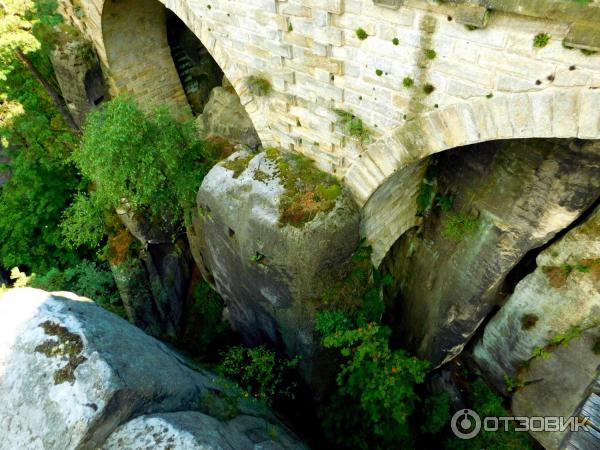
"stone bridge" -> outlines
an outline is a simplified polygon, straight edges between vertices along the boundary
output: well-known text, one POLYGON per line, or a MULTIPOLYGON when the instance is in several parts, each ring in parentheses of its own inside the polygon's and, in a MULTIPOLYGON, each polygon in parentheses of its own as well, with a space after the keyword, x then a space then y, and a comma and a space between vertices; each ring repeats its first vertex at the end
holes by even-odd
POLYGON ((600 4, 545 0, 452 2, 440 4, 425 1, 376 0, 163 0, 164 6, 156 0, 85 0, 65 7, 70 18, 91 37, 109 77, 112 93, 131 92, 150 104, 170 104, 183 116, 191 114, 170 53, 166 35, 165 7, 173 11, 200 39, 233 85, 252 120, 264 146, 275 146, 310 156, 321 169, 340 177, 363 209, 362 233, 374 247, 374 259, 377 264, 397 238, 416 223, 415 200, 427 156, 444 150, 489 140, 542 137, 600 139, 600 56, 590 52, 600 49, 600 4), (337 125, 337 110, 349 111, 361 119, 369 130, 368 139, 361 141, 346 135, 337 125), (253 74, 270 80, 274 90, 266 97, 252 97, 245 80, 253 74), (534 47, 534 37, 542 32, 550 38, 546 46, 534 47), (367 38, 359 39, 357 29, 363 29, 367 38))

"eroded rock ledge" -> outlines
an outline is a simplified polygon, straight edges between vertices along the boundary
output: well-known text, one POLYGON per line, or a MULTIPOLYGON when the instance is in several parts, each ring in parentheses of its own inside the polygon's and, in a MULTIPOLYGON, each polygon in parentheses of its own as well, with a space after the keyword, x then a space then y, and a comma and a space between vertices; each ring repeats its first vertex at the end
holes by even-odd
POLYGON ((25 288, 8 290, 0 298, 0 450, 27 449, 90 449, 158 448, 183 449, 218 448, 238 450, 265 448, 300 449, 304 447, 271 413, 255 404, 239 398, 226 388, 226 384, 211 373, 192 370, 181 357, 160 342, 88 300, 69 293, 47 293, 40 290, 25 288))

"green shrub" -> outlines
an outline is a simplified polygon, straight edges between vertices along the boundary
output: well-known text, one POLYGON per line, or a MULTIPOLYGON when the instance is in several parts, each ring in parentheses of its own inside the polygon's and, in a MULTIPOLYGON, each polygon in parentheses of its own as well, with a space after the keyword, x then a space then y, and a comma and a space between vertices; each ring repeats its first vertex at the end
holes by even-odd
POLYGON ((341 312, 327 311, 318 314, 316 320, 316 328, 321 335, 324 347, 337 350, 342 361, 336 380, 338 388, 323 413, 323 422, 328 436, 337 447, 357 449, 397 447, 410 442, 412 435, 409 423, 409 418, 415 408, 418 397, 414 391, 415 385, 423 382, 428 363, 412 357, 402 350, 392 350, 389 346, 390 329, 370 322, 364 322, 358 327, 350 318, 341 312))
POLYGON ((437 54, 435 50, 431 49, 427 49, 423 51, 425 52, 424 53, 426 57, 426 58, 432 60, 436 58, 437 54))
POLYGON ((380 69, 376 69, 376 71, 375 71, 377 76, 380 77, 383 75, 383 71, 380 69))
MULTIPOLYGON (((123 198, 134 212, 142 214, 150 223, 164 224, 167 230, 183 220, 185 211, 195 204, 195 196, 203 178, 213 163, 216 152, 213 145, 199 140, 193 122, 182 123, 174 118, 167 109, 156 109, 152 115, 144 113, 130 97, 122 96, 107 103, 100 109, 89 114, 81 146, 74 151, 72 158, 83 174, 94 183, 95 189, 89 193, 89 198, 79 197, 67 214, 63 232, 71 242, 80 229, 93 230, 94 226, 84 227, 85 218, 95 221, 102 220, 101 212, 89 217, 91 210, 108 211, 123 205, 123 198)), ((84 234, 90 238, 97 235, 90 231, 84 234)))
POLYGON ((462 240, 467 236, 475 233, 480 226, 480 221, 477 217, 464 213, 459 213, 448 215, 444 222, 444 227, 442 231, 442 235, 447 238, 449 238, 457 242, 462 240))
POLYGON ((432 394, 425 399, 422 408, 424 415, 425 421, 420 428, 423 433, 432 434, 439 433, 449 421, 451 416, 450 412, 451 402, 451 396, 445 391, 441 391, 432 394))
POLYGON ((542 48, 546 46, 549 43, 550 39, 550 35, 549 35, 545 33, 539 33, 534 37, 533 42, 533 47, 538 48, 542 48))
POLYGON ((393 45, 398 46, 400 42, 398 38, 393 38, 392 41, 393 45))
POLYGON ((414 81, 413 79, 409 77, 405 77, 402 82, 402 83, 405 88, 409 88, 413 86, 414 85, 414 81))
POLYGON ((363 28, 358 28, 356 31, 356 36, 357 36, 359 40, 363 40, 367 39, 369 35, 367 33, 363 28))
POLYGON ((435 86, 429 83, 426 83, 423 87, 423 92, 427 95, 428 95, 434 92, 436 88, 435 87, 435 86))
POLYGON ((345 134, 358 140, 362 143, 369 140, 371 133, 360 118, 349 112, 342 110, 337 110, 335 111, 338 116, 337 124, 345 134))
POLYGON ((268 96, 272 90, 272 86, 270 82, 266 79, 261 77, 255 76, 249 76, 246 80, 246 84, 248 88, 252 95, 260 97, 268 96))
POLYGON ((298 364, 298 359, 288 360, 277 357, 275 353, 264 346, 250 348, 239 346, 233 346, 225 352, 219 370, 223 375, 235 381, 241 388, 247 397, 252 397, 270 404, 280 397, 293 397, 295 387, 293 383, 289 383, 290 373, 298 364))

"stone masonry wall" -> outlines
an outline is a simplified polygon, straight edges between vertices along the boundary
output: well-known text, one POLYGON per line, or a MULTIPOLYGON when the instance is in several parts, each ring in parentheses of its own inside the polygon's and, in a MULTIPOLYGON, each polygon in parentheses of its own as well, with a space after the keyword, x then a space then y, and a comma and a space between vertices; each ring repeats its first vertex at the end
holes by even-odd
MULTIPOLYGON (((384 184, 403 177, 392 177, 398 170, 433 153, 458 146, 494 139, 552 137, 600 138, 600 54, 586 56, 578 50, 564 48, 562 42, 578 26, 569 15, 552 20, 493 11, 486 28, 470 31, 457 21, 460 4, 435 5, 423 0, 378 2, 403 5, 395 9, 382 7, 369 0, 164 0, 166 7, 174 11, 205 45, 234 86, 250 116, 264 145, 274 145, 312 157, 319 167, 342 178, 361 206, 384 184), (371 141, 362 143, 348 137, 336 126, 335 108, 350 111, 362 119, 371 131, 371 141), (274 91, 267 97, 253 97, 246 87, 246 76, 259 75, 271 81, 274 91), (533 48, 534 36, 542 32, 551 36, 547 47, 533 48), (360 41, 356 29, 363 28, 370 37, 360 41), (406 76, 415 81, 409 89, 402 85, 406 76), (428 95, 423 90, 427 83, 436 89, 428 95), (425 50, 435 50, 435 59, 428 58, 425 50)), ((83 0, 80 24, 92 38, 113 80, 113 93, 128 90, 154 102, 174 102, 178 108, 185 108, 179 88, 163 89, 158 86, 174 84, 169 53, 158 49, 148 25, 161 27, 159 21, 147 24, 135 10, 153 8, 153 0, 120 0, 103 5, 103 0, 83 0), (110 17, 118 7, 128 15, 118 23, 110 17), (135 81, 144 76, 144 90, 135 81)), ((371 217, 369 240, 391 224, 371 217)), ((393 206, 385 202, 396 200, 385 194, 369 209, 376 212, 393 206)), ((590 13, 598 14, 599 4, 588 4, 590 13)))

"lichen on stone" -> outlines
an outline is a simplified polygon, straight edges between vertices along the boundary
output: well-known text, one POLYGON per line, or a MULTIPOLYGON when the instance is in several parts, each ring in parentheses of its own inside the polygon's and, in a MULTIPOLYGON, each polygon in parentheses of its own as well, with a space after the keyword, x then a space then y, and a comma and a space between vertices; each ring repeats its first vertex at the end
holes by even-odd
POLYGON ((244 171, 248 166, 249 162, 253 159, 254 155, 249 155, 245 156, 241 156, 234 159, 223 162, 223 167, 233 171, 233 178, 238 178, 244 171))
POLYGON ((330 175, 317 169, 309 159, 299 154, 282 154, 276 149, 268 149, 266 152, 267 158, 276 164, 276 168, 279 179, 285 190, 280 199, 279 207, 280 213, 280 226, 290 225, 297 227, 301 227, 315 218, 318 213, 330 211, 335 205, 338 198, 342 193, 342 188, 337 179, 330 175))
POLYGON ((54 384, 56 385, 68 382, 72 384, 75 382, 74 370, 88 359, 82 355, 84 346, 80 336, 69 331, 67 328, 48 320, 40 324, 46 335, 56 337, 56 340, 48 339, 34 349, 35 352, 43 354, 49 358, 59 357, 63 360, 66 356, 67 361, 65 366, 56 371, 53 376, 54 384))

